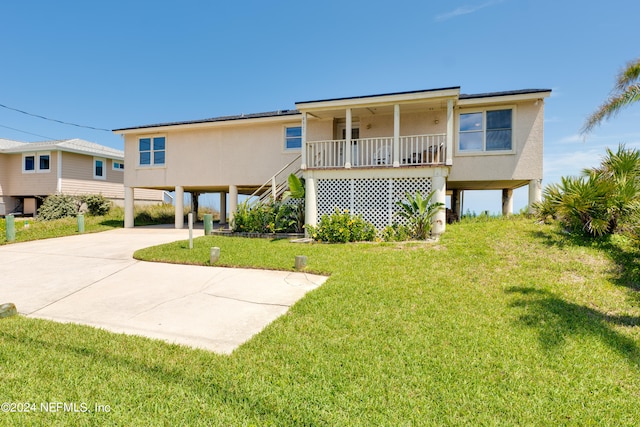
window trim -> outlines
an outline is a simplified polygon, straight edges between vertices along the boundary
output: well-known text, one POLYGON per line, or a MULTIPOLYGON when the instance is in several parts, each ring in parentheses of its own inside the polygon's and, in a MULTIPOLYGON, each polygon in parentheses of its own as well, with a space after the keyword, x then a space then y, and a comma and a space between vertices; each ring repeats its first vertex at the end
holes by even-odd
POLYGON ((93 163, 92 161, 93 171, 93 179, 101 180, 105 180, 107 179, 106 166, 106 159, 104 158, 97 157, 93 157, 93 163), (97 175, 96 172, 96 162, 101 160, 102 164, 102 175, 97 175))
POLYGON ((124 171, 124 161, 114 160, 112 160, 112 170, 122 172, 124 171), (118 164, 122 165, 122 168, 116 168, 115 165, 118 164))
POLYGON ((455 156, 484 156, 507 155, 516 154, 516 134, 517 112, 516 105, 509 104, 511 105, 503 105, 487 107, 460 108, 456 115, 455 138, 455 156), (512 110, 511 125, 511 149, 507 150, 486 150, 486 113, 489 111, 497 111, 500 110, 512 110), (483 147, 481 151, 461 150, 460 147, 460 116, 464 114, 471 114, 473 113, 482 113, 483 127, 483 147))
POLYGON ((303 142, 302 139, 302 127, 301 125, 293 124, 283 125, 283 151, 286 152, 297 152, 301 151, 302 146, 298 147, 290 148, 286 145, 290 138, 291 139, 298 138, 300 139, 300 142, 301 146, 303 142), (294 137, 288 138, 287 135, 287 130, 291 128, 299 128, 300 130, 300 137, 294 137))
POLYGON ((22 153, 22 174, 43 173, 50 173, 52 168, 52 157, 50 151, 45 151, 41 152, 34 152, 22 153), (49 168, 45 169, 40 167, 40 158, 44 156, 48 156, 49 160, 49 168), (29 170, 26 169, 26 157, 33 157, 33 169, 29 170))
POLYGON ((37 169, 37 153, 33 152, 35 153, 23 153, 22 156, 22 173, 26 173, 28 174, 32 173, 36 173, 37 169), (33 169, 26 169, 26 158, 28 157, 32 157, 33 159, 33 169))
POLYGON ((167 141, 168 139, 166 134, 152 134, 150 135, 141 135, 136 138, 137 167, 146 169, 151 168, 166 168, 167 158, 167 141), (153 148, 153 142, 154 138, 164 138, 164 150, 162 150, 164 153, 164 163, 160 164, 155 164, 153 160, 154 160, 154 153, 156 152, 153 148), (150 150, 148 151, 150 154, 150 164, 142 164, 140 161, 140 139, 150 139, 150 150))

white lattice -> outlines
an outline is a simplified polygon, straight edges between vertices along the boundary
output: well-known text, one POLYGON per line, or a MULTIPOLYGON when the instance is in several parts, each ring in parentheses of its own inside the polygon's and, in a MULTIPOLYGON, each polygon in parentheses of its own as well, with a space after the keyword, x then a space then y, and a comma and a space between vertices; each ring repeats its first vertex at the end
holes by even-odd
POLYGON ((406 198, 405 193, 415 194, 419 190, 424 196, 431 191, 431 178, 376 178, 374 179, 318 179, 317 210, 318 220, 323 215, 333 213, 336 208, 341 210, 348 209, 351 213, 360 215, 380 230, 394 222, 402 223, 402 219, 394 214, 399 210, 395 203, 406 198))

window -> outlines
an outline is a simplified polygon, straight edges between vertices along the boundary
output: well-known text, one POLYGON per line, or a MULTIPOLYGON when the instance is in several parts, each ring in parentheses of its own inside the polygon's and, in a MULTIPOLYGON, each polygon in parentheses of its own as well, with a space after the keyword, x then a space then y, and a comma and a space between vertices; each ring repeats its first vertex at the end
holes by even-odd
POLYGON ((512 139, 513 109, 503 109, 501 110, 490 110, 460 114, 459 141, 459 150, 463 152, 481 152, 504 151, 511 151, 513 147, 512 139))
POLYGON ((106 174, 105 167, 106 160, 104 159, 98 158, 94 158, 94 170, 93 175, 94 179, 106 179, 106 174))
POLYGON ((23 154, 23 173, 45 173, 50 172, 51 166, 51 157, 50 152, 44 152, 42 153, 35 153, 23 154))
POLYGON ((23 172, 35 172, 35 155, 26 155, 22 158, 24 159, 23 164, 23 172))
POLYGON ((42 171, 46 171, 50 170, 50 155, 46 154, 48 155, 40 155, 39 158, 39 170, 42 171))
POLYGON ((299 125, 298 127, 286 127, 285 132, 285 149, 288 150, 301 149, 302 143, 302 129, 299 125))
POLYGON ((165 137, 147 137, 139 139, 139 165, 165 165, 165 137))
POLYGON ((119 161, 114 161, 116 160, 112 161, 112 169, 115 170, 120 170, 120 171, 124 170, 124 163, 119 161))

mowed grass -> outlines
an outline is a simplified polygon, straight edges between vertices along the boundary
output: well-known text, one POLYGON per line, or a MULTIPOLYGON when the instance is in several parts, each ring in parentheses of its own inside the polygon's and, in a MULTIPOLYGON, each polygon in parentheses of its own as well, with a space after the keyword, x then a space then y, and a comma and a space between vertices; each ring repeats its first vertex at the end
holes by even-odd
POLYGON ((592 242, 564 234, 554 226, 536 224, 527 218, 465 222, 451 226, 438 243, 314 245, 265 240, 213 237, 199 237, 190 251, 185 241, 137 252, 137 258, 208 264, 210 246, 221 247, 220 264, 261 268, 293 269, 294 255, 308 255, 310 271, 331 273, 329 281, 294 305, 291 310, 228 357, 146 339, 114 334, 92 328, 17 317, 0 320, 0 376, 3 382, 3 400, 13 402, 86 402, 88 406, 109 405, 110 413, 1 413, 0 424, 95 425, 492 425, 638 425, 640 421, 640 302, 637 244, 618 237, 592 242))

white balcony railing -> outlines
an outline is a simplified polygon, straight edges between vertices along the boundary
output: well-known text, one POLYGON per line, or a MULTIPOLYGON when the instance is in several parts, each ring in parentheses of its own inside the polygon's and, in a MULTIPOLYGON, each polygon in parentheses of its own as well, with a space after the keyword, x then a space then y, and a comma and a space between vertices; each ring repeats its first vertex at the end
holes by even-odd
MULTIPOLYGON (((351 140, 349 156, 347 156, 347 140, 339 140, 308 141, 306 146, 307 166, 310 169, 345 168, 349 160, 352 168, 367 167, 392 167, 394 159, 394 137, 377 137, 375 138, 363 138, 351 140)), ((444 164, 446 160, 446 134, 441 134, 400 136, 398 147, 399 166, 427 166, 444 164)))

